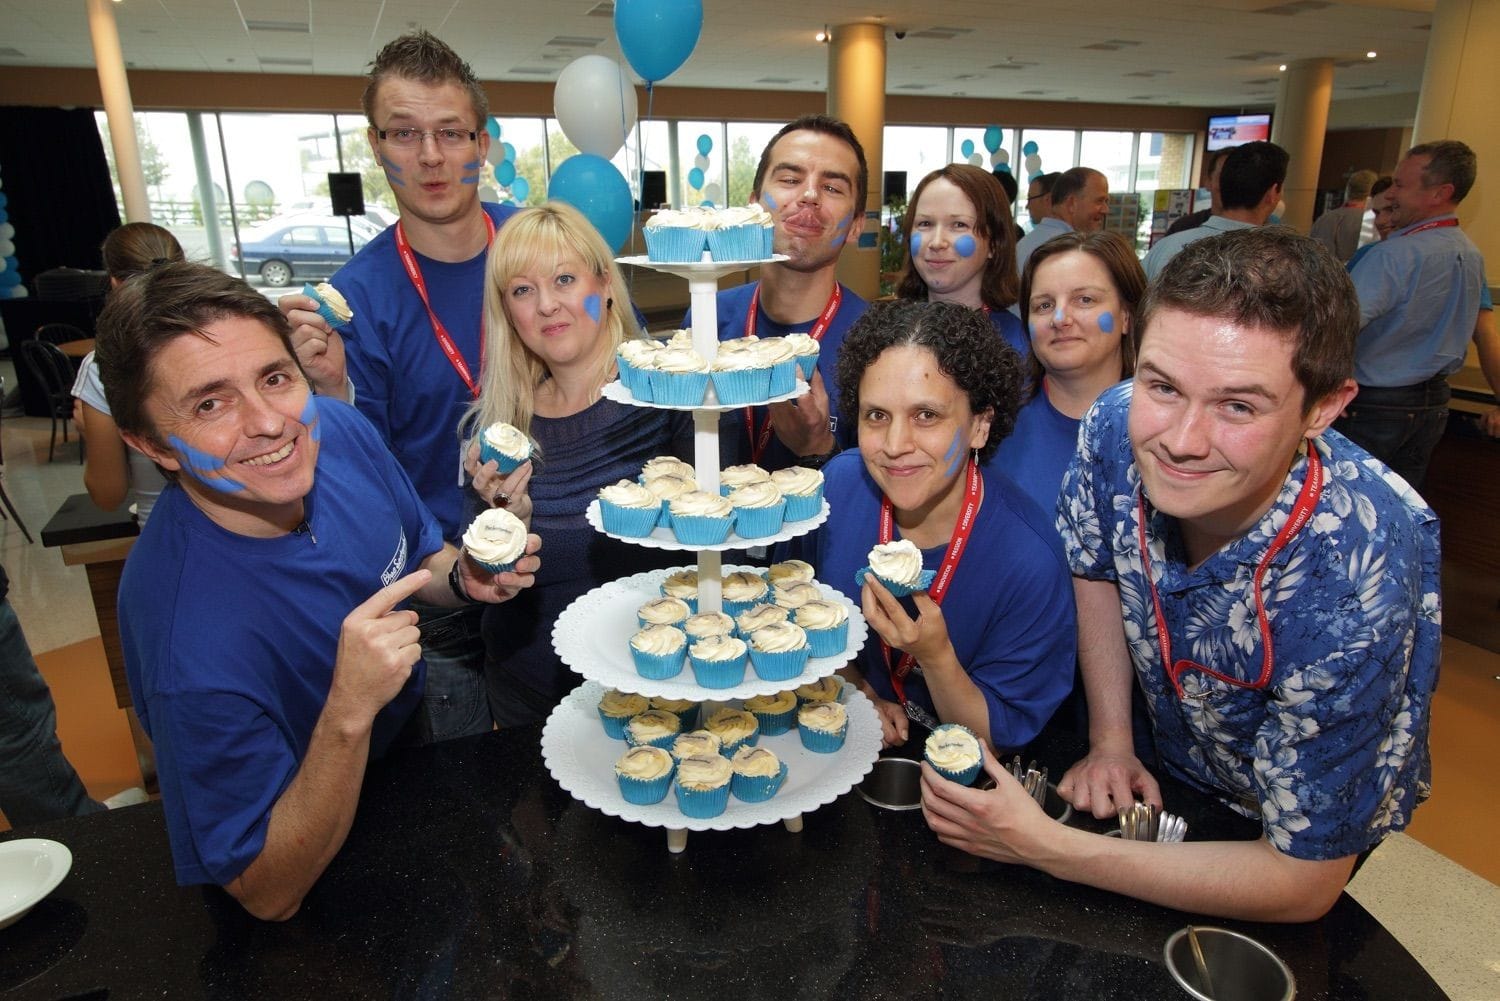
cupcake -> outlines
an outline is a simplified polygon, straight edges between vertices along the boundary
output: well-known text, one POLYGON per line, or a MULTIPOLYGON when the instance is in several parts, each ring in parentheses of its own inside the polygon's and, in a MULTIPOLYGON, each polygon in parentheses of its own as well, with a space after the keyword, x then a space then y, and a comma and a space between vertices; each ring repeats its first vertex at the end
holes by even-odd
POLYGON ((648 259, 653 262, 676 263, 695 263, 700 261, 703 253, 707 248, 707 236, 705 218, 701 212, 671 210, 655 211, 643 227, 648 259))
POLYGON ((773 481, 781 490, 786 500, 785 521, 800 521, 816 517, 821 512, 824 480, 822 472, 806 467, 792 467, 774 472, 772 476, 773 481))
POLYGON ((842 692, 843 682, 837 675, 825 677, 798 687, 795 692, 799 705, 821 702, 834 702, 838 701, 842 692))
POLYGON ((707 232, 707 242, 711 258, 715 261, 753 261, 761 259, 763 251, 761 217, 767 214, 761 206, 737 206, 725 208, 718 213, 718 227, 707 232))
POLYGON ((830 657, 842 655, 848 643, 848 609, 842 602, 824 599, 807 602, 796 609, 794 622, 805 630, 812 657, 830 657))
POLYGON ((705 728, 720 738, 722 746, 721 751, 726 756, 731 756, 743 745, 755 746, 758 742, 760 733, 758 722, 752 713, 741 710, 724 708, 713 713, 705 723, 705 728))
POLYGON ((317 312, 332 328, 339 328, 349 323, 352 319, 353 313, 344 296, 332 285, 326 282, 315 285, 305 283, 302 293, 317 302, 317 312))
POLYGON ((640 746, 647 745, 667 749, 671 746, 681 728, 680 720, 675 714, 662 710, 648 710, 630 719, 625 728, 625 740, 632 746, 640 746))
POLYGON ((643 482, 657 475, 670 475, 679 477, 696 483, 696 472, 693 466, 685 461, 674 456, 655 456, 642 465, 641 476, 643 482))
POLYGON ((721 815, 727 807, 732 771, 729 761, 720 754, 687 757, 677 763, 675 790, 679 808, 684 815, 694 818, 705 819, 721 815))
POLYGON ((823 592, 816 584, 810 583, 796 582, 782 586, 778 586, 773 589, 773 600, 775 604, 794 612, 810 602, 823 600, 823 592))
POLYGON ((663 596, 681 598, 695 613, 697 608, 698 584, 698 573, 696 569, 689 568, 676 571, 666 577, 660 585, 660 591, 663 596))
POLYGON ((734 636, 735 625, 734 620, 724 612, 705 612, 692 615, 687 619, 682 627, 687 635, 690 643, 711 636, 734 636))
POLYGON ((638 624, 643 627, 654 624, 681 626, 687 619, 691 613, 687 604, 681 599, 673 597, 657 597, 649 600, 637 609, 638 624))
POLYGON ((480 436, 480 463, 484 464, 492 460, 497 461, 500 474, 509 474, 530 458, 532 451, 532 443, 520 430, 505 422, 497 422, 484 429, 480 436))
POLYGON ((710 366, 710 377, 718 403, 725 406, 759 403, 768 398, 771 369, 760 362, 759 358, 747 352, 720 352, 710 366))
POLYGON ((729 465, 720 472, 720 492, 726 495, 735 489, 753 483, 771 481, 771 474, 757 464, 729 465))
POLYGON ((709 363, 692 348, 668 347, 656 353, 654 360, 655 367, 650 372, 651 390, 655 403, 669 406, 692 407, 703 404, 709 377, 709 363))
POLYGON ((672 757, 678 760, 697 755, 713 755, 721 753, 722 742, 718 736, 708 730, 697 730, 681 734, 674 739, 670 749, 672 757))
POLYGON ((630 645, 634 665, 639 675, 650 680, 664 680, 675 676, 681 672, 687 648, 685 633, 673 626, 658 623, 644 627, 631 638, 630 645))
POLYGON ((669 712, 678 717, 680 725, 683 730, 692 730, 697 728, 700 712, 700 704, 688 699, 679 699, 657 696, 649 699, 649 708, 655 710, 663 710, 669 712))
POLYGON ((737 534, 746 539, 762 538, 776 534, 781 530, 785 503, 780 490, 768 479, 732 489, 729 499, 734 508, 737 534))
POLYGON ((766 681, 788 680, 802 674, 810 654, 810 647, 803 629, 790 621, 768 625, 754 631, 749 638, 750 662, 757 676, 766 681))
POLYGON ((727 499, 703 491, 695 490, 671 500, 669 507, 673 532, 678 542, 688 545, 710 546, 722 544, 727 538, 734 521, 734 508, 727 499))
POLYGON ((746 571, 736 571, 725 575, 722 579, 722 595, 724 611, 735 618, 766 598, 769 588, 763 578, 757 573, 746 571))
POLYGON ((631 748, 615 763, 615 771, 622 796, 629 803, 640 805, 649 805, 661 802, 666 796, 672 781, 676 763, 668 752, 656 746, 636 746, 631 748))
POLYGON ((689 651, 690 661, 694 676, 698 684, 705 688, 720 689, 732 687, 743 680, 746 663, 746 644, 740 639, 725 635, 712 635, 704 638, 693 644, 689 651))
POLYGON ((648 536, 658 523, 661 510, 661 500, 648 488, 638 483, 623 479, 599 490, 600 513, 604 531, 609 534, 630 538, 639 538, 648 536))
POLYGON ((870 564, 856 573, 856 585, 862 587, 867 573, 873 573, 894 597, 904 597, 918 591, 925 591, 931 584, 936 572, 922 569, 922 553, 910 540, 901 539, 889 543, 879 544, 870 551, 868 558, 870 564))
POLYGON ((832 753, 841 749, 847 736, 848 722, 845 706, 837 702, 811 702, 802 706, 797 715, 798 732, 804 747, 818 753, 832 753))
POLYGON ((524 524, 510 512, 502 508, 493 508, 482 511, 469 526, 462 538, 463 548, 474 562, 493 574, 513 571, 516 563, 523 553, 526 545, 526 530, 524 524))
POLYGON ((647 699, 643 696, 610 689, 605 692, 598 704, 598 713, 607 735, 615 739, 624 739, 625 728, 630 718, 646 711, 649 707, 647 699))
POLYGON ((757 747, 741 747, 730 760, 732 774, 731 791, 736 798, 746 802, 763 802, 772 798, 784 783, 787 773, 787 766, 768 749, 757 747))
POLYGON ((810 381, 816 368, 820 352, 820 345, 818 341, 806 333, 794 333, 785 336, 785 340, 794 353, 799 373, 803 379, 810 381))
POLYGON ((695 479, 663 473, 650 476, 644 480, 644 485, 658 500, 659 512, 657 524, 663 527, 670 527, 670 502, 676 498, 698 489, 695 479))
POLYGON ((649 372, 654 366, 654 356, 662 346, 652 338, 631 338, 622 342, 617 350, 617 366, 621 383, 637 399, 649 402, 653 399, 650 393, 649 372))
POLYGON ((744 700, 743 707, 755 717, 759 725, 760 733, 766 736, 776 736, 787 732, 794 726, 798 701, 793 691, 783 691, 775 694, 757 696, 744 700))
POLYGON ((924 758, 943 777, 963 785, 971 785, 982 768, 983 751, 980 742, 968 728, 958 724, 942 724, 932 731, 925 741, 924 758))
POLYGON ((779 586, 784 587, 796 583, 812 583, 815 578, 815 571, 812 565, 804 561, 794 559, 772 564, 765 573, 765 577, 769 584, 774 588, 779 586))
POLYGON ((736 626, 740 636, 748 636, 757 629, 770 624, 788 621, 791 614, 789 610, 773 604, 762 603, 753 605, 736 618, 736 626))
POLYGON ((797 366, 796 357, 791 346, 782 337, 768 337, 759 339, 755 349, 762 363, 771 366, 771 374, 768 392, 771 397, 781 396, 793 392, 796 388, 797 366))

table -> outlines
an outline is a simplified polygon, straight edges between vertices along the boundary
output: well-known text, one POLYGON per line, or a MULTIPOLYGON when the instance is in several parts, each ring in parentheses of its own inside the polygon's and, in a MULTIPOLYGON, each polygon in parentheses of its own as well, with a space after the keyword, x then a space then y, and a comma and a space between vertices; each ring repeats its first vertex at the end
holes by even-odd
POLYGON ((57 346, 64 355, 76 359, 82 359, 95 349, 95 338, 85 338, 58 343, 57 346))
MULTIPOLYGON (((218 888, 175 886, 159 803, 41 825, 25 833, 62 840, 74 851, 74 870, 54 894, 0 937, 0 996, 9 1001, 55 1001, 107 987, 110 1001, 149 997, 406 998, 776 998, 1178 998, 1160 955, 1166 936, 1192 919, 1186 914, 1052 879, 1036 871, 979 861, 938 843, 917 812, 879 811, 852 793, 809 816, 800 835, 775 827, 700 834, 680 857, 663 850, 659 831, 605 817, 571 800, 548 775, 539 758, 539 728, 524 728, 403 751, 371 767, 350 838, 295 918, 283 925, 258 923, 218 888)), ((1297 975, 1299 1000, 1445 997, 1418 963, 1347 893, 1322 921, 1289 927, 1213 920, 1256 936, 1278 952, 1297 975)), ((1192 836, 1255 835, 1253 825, 1187 790, 1165 784, 1168 807, 1189 817, 1192 836)), ((1058 747, 1036 750, 1056 769, 1058 747)))

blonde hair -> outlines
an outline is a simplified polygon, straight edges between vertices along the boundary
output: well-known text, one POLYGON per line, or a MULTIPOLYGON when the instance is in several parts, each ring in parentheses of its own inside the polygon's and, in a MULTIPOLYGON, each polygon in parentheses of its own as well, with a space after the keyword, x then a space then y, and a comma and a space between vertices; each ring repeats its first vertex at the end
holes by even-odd
POLYGON ((461 438, 501 420, 530 436, 537 389, 550 375, 543 361, 528 349, 512 325, 504 304, 504 293, 513 277, 533 270, 549 273, 563 258, 575 258, 605 284, 611 303, 601 304, 600 323, 612 349, 601 356, 595 383, 597 392, 609 378, 615 359, 615 350, 625 339, 644 337, 625 291, 625 282, 603 238, 579 211, 563 202, 551 201, 542 206, 523 210, 509 219, 498 233, 489 252, 486 267, 484 302, 485 328, 485 364, 480 376, 481 394, 465 413, 458 430, 461 438))

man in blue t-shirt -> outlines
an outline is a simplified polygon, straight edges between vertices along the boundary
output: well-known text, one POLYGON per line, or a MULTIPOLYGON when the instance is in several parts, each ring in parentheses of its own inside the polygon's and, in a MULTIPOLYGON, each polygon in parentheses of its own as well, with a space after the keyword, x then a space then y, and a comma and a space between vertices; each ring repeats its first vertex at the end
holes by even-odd
MULTIPOLYGON (((478 179, 490 145, 487 98, 469 66, 448 46, 423 30, 398 37, 376 55, 362 100, 371 148, 386 176, 399 209, 400 221, 369 242, 330 281, 346 299, 354 317, 335 331, 306 295, 284 295, 279 304, 291 322, 299 360, 318 394, 351 401, 373 423, 439 523, 444 540, 457 541, 465 526, 457 428, 465 409, 476 395, 482 360, 484 271, 490 239, 516 208, 480 203, 478 179)), ((491 725, 482 673, 484 658, 477 610, 418 607, 430 680, 424 702, 434 740, 488 731, 491 725)), ((516 491, 506 480, 496 496, 503 500, 516 491)))
POLYGON ((1316 242, 1277 226, 1211 236, 1184 249, 1152 284, 1140 307, 1141 346, 1133 382, 1106 391, 1085 419, 1058 505, 1058 525, 1073 574, 1079 625, 1079 660, 1090 716, 1090 752, 1063 777, 1058 791, 1076 807, 1104 819, 1141 799, 1161 806, 1160 786, 1132 748, 1131 691, 1138 684, 1148 705, 1161 770, 1262 824, 1260 840, 1179 846, 1113 841, 1055 824, 1000 767, 993 794, 961 788, 924 767, 924 813, 940 838, 965 850, 1187 911, 1263 921, 1314 921, 1333 906, 1360 857, 1407 823, 1431 786, 1427 737, 1441 644, 1437 518, 1405 482, 1330 426, 1350 398, 1359 307, 1348 275, 1316 242))
POLYGON ((444 542, 437 525, 369 422, 344 402, 313 396, 292 351, 289 326, 278 309, 241 281, 201 265, 179 263, 158 269, 117 289, 99 320, 98 363, 113 415, 127 444, 152 459, 170 481, 127 561, 119 592, 121 636, 130 688, 143 725, 154 742, 177 879, 181 884, 218 883, 261 919, 289 918, 342 844, 352 822, 368 758, 383 753, 406 730, 425 679, 414 612, 399 608, 409 598, 444 607, 504 601, 532 581, 539 541, 513 520, 514 572, 491 574, 444 542))

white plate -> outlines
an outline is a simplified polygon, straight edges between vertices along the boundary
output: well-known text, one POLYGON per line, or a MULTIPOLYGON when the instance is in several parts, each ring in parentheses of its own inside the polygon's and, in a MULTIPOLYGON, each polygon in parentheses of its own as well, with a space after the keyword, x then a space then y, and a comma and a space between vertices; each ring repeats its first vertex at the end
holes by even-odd
POLYGON ((789 260, 788 255, 774 254, 767 258, 739 261, 702 260, 695 262, 663 262, 651 261, 648 254, 616 258, 616 263, 652 269, 686 278, 712 277, 716 278, 734 271, 747 269, 769 263, 789 260))
POLYGON ((822 502, 819 514, 812 518, 791 522, 783 522, 782 530, 772 535, 746 540, 732 530, 724 543, 710 546, 686 544, 678 541, 670 528, 658 526, 646 537, 629 537, 603 531, 600 503, 597 499, 589 503, 586 513, 587 523, 597 531, 619 540, 649 548, 692 551, 732 551, 772 545, 809 533, 819 527, 829 516, 830 508, 826 500, 822 502))
MULTIPOLYGON (((660 595, 660 583, 670 574, 686 568, 678 567, 651 571, 616 580, 594 589, 572 602, 557 619, 551 639, 559 658, 575 672, 602 685, 631 693, 697 701, 743 699, 792 689, 830 675, 854 658, 868 638, 868 627, 858 607, 844 595, 822 582, 817 582, 826 599, 841 602, 849 613, 849 643, 841 654, 832 657, 810 658, 802 675, 783 681, 762 681, 748 665, 743 682, 729 689, 708 689, 697 684, 688 663, 677 676, 664 680, 645 679, 636 672, 628 639, 639 629, 636 613, 641 604, 660 595)), ((724 574, 739 569, 756 570, 760 568, 724 566, 724 574)))
POLYGON ((704 403, 696 405, 671 405, 639 400, 616 379, 602 386, 601 395, 605 398, 617 403, 651 409, 664 409, 686 411, 731 411, 743 409, 747 406, 757 406, 796 399, 808 392, 809 384, 799 377, 795 389, 791 392, 775 396, 754 404, 743 404, 723 405, 716 402, 716 397, 712 396, 713 388, 710 382, 704 403))
POLYGON ((543 758, 553 778, 576 799, 605 814, 649 826, 697 831, 745 828, 777 822, 808 813, 850 791, 871 770, 881 748, 881 724, 872 703, 852 686, 844 686, 849 722, 845 744, 837 753, 821 754, 805 750, 795 729, 783 735, 761 738, 758 746, 769 748, 788 766, 787 780, 774 798, 761 803, 746 803, 731 796, 726 812, 716 817, 704 819, 686 817, 679 811, 673 791, 657 805, 638 805, 625 802, 612 767, 629 745, 605 734, 596 709, 605 687, 588 681, 568 695, 549 717, 540 740, 543 758))
POLYGON ((72 855, 68 848, 57 842, 44 839, 21 839, 0 844, 0 929, 18 920, 56 888, 71 869, 72 855))

